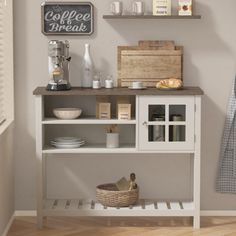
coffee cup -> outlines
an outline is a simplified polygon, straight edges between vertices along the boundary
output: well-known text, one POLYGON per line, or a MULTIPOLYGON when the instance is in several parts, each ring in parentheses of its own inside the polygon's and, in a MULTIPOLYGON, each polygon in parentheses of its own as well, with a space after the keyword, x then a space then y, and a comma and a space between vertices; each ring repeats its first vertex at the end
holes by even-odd
POLYGON ((135 15, 143 15, 144 13, 144 3, 141 1, 135 1, 134 3, 133 1, 132 8, 132 13, 135 15))
POLYGON ((136 81, 131 83, 133 84, 131 85, 133 89, 138 89, 143 88, 143 82, 136 81))
POLYGON ((113 1, 115 2, 112 2, 110 6, 111 10, 111 13, 114 15, 122 15, 123 10, 123 6, 122 2, 118 1, 113 1))

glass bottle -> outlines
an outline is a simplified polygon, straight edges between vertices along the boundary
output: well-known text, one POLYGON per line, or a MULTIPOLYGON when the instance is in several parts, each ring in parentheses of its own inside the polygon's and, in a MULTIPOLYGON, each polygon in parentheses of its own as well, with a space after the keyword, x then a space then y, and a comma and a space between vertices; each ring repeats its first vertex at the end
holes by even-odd
POLYGON ((82 87, 86 88, 90 88, 92 87, 94 72, 94 67, 92 59, 90 53, 90 46, 89 44, 85 44, 85 52, 83 60, 83 66, 82 71, 83 69, 82 87))

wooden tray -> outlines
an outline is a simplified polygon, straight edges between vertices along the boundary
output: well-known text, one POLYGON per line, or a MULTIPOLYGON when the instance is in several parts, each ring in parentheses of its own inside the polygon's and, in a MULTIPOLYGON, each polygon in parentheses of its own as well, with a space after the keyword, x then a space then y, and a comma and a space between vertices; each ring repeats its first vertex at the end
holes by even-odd
MULTIPOLYGON (((158 46, 150 46, 150 44, 140 42, 142 46, 122 46, 118 47, 118 85, 121 87, 128 87, 135 81, 142 81, 144 84, 144 86, 151 87, 155 87, 156 83, 162 79, 175 78, 183 79, 183 47, 175 46, 175 50, 167 49, 163 49, 163 47, 158 46)), ((150 41, 154 45, 154 41, 150 41)))

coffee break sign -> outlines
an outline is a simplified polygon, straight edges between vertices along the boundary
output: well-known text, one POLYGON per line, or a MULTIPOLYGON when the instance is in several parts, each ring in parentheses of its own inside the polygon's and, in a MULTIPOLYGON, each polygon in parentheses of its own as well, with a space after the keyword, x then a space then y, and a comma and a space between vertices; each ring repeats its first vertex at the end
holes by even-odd
POLYGON ((94 8, 91 2, 44 2, 41 9, 42 11, 42 32, 46 35, 91 35, 93 32, 94 8))

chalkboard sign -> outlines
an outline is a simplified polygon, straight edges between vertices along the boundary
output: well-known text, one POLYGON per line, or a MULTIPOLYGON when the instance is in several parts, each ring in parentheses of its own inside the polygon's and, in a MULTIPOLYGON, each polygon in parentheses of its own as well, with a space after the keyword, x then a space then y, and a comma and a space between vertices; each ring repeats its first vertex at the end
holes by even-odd
POLYGON ((46 35, 91 35, 93 32, 94 9, 92 3, 88 2, 44 2, 41 7, 42 13, 42 32, 46 35))

